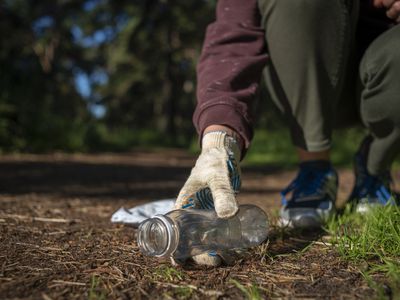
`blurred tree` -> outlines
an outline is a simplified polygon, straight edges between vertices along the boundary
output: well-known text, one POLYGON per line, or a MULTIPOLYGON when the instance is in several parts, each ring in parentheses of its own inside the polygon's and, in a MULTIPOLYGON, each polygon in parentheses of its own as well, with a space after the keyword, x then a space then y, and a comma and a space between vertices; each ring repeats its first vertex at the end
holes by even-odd
POLYGON ((195 66, 200 50, 206 25, 214 18, 215 1, 197 0, 175 1, 171 0, 3 0, 0 5, 0 151, 33 151, 64 150, 79 151, 97 147, 105 138, 110 151, 116 138, 112 135, 122 131, 121 138, 128 142, 117 141, 119 146, 128 147, 141 142, 128 137, 126 128, 139 138, 138 132, 145 131, 163 137, 163 142, 185 144, 193 137, 191 118, 195 101, 195 66))
POLYGON ((69 29, 73 12, 79 11, 78 1, 26 1, 12 0, 2 2, 0 9, 0 110, 0 146, 3 151, 17 150, 28 151, 40 151, 58 149, 71 150, 82 147, 80 139, 76 137, 76 130, 88 116, 85 103, 74 87, 74 69, 81 64, 83 53, 74 43, 69 29))
POLYGON ((106 58, 109 77, 108 83, 99 89, 108 110, 105 120, 112 126, 118 125, 121 121, 135 127, 142 126, 153 129, 170 137, 172 143, 177 143, 178 132, 188 139, 193 133, 191 118, 195 101, 195 66, 200 50, 206 25, 214 18, 214 1, 201 1, 197 0, 177 1, 148 0, 146 1, 120 1, 113 8, 117 22, 123 25, 114 42, 107 45, 106 58))

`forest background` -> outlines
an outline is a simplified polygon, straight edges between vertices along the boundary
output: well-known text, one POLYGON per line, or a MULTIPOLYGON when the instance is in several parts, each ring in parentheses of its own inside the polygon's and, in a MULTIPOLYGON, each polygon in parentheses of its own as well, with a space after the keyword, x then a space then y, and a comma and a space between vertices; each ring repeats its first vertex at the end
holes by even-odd
MULTIPOLYGON (((197 149, 196 135, 191 119, 195 104, 196 77, 195 70, 206 27, 215 17, 215 0, 187 0, 183 1, 163 0, 40 0, 2 0, 0 7, 0 153, 17 152, 41 153, 46 152, 125 152, 135 148, 174 147, 197 149)), ((287 131, 279 114, 269 99, 266 90, 262 87, 255 113, 257 132, 256 138, 247 160, 256 163, 264 162, 269 163, 293 164, 295 160, 287 131)), ((337 163, 348 163, 360 137, 361 128, 339 136, 333 159, 337 163)))

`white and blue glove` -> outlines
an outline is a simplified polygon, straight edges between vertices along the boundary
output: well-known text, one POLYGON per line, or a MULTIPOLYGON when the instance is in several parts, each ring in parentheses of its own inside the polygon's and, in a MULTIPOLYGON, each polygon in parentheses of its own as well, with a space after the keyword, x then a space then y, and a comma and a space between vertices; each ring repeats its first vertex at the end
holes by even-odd
MULTIPOLYGON (((234 138, 223 131, 212 131, 203 135, 202 142, 202 151, 186 182, 180 192, 175 203, 175 209, 215 209, 216 213, 219 218, 228 218, 234 216, 238 210, 238 204, 236 200, 236 195, 239 191, 241 184, 241 172, 239 164, 240 158, 240 150, 237 142, 234 138)), ((218 266, 226 259, 222 253, 209 252, 195 256, 193 260, 198 264, 213 266, 218 266)))

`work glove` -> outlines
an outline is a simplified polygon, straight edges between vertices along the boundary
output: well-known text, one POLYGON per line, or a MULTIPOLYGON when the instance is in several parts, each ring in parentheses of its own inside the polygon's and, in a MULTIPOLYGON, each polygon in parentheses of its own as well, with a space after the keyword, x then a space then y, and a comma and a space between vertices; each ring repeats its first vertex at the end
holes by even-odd
MULTIPOLYGON (((238 204, 236 200, 236 195, 239 191, 241 183, 240 177, 241 173, 239 165, 240 157, 240 150, 236 140, 223 131, 213 131, 204 135, 202 139, 202 151, 186 182, 180 192, 175 203, 175 209, 215 209, 216 213, 219 218, 228 218, 234 216, 238 210, 238 204)), ((202 254, 192 257, 197 264, 213 266, 218 266, 224 261, 230 260, 229 251, 218 252, 211 252, 202 254)), ((175 263, 182 263, 182 261, 171 260, 175 263)))

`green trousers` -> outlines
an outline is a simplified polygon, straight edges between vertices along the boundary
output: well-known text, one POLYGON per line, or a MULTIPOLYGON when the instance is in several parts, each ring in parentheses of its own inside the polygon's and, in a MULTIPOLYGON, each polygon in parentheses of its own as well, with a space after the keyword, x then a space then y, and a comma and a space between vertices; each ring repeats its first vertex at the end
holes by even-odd
POLYGON ((331 147, 331 135, 334 128, 348 126, 361 121, 368 129, 373 138, 367 164, 369 172, 376 174, 388 169, 400 149, 400 25, 390 26, 388 21, 366 6, 365 2, 358 0, 259 0, 259 6, 266 35, 267 50, 271 60, 265 70, 266 84, 273 100, 284 114, 288 122, 294 145, 312 152, 326 150, 331 147))

